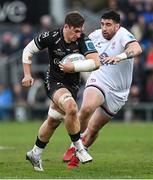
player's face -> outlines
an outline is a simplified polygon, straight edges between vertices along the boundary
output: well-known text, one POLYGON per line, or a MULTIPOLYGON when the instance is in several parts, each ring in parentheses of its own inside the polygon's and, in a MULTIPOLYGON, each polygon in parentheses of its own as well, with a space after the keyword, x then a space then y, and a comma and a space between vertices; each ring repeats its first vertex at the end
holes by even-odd
POLYGON ((81 35, 84 29, 83 25, 82 27, 78 27, 68 26, 67 24, 66 29, 66 34, 67 40, 71 42, 75 42, 78 38, 80 38, 81 35))
POLYGON ((108 40, 110 40, 115 34, 118 30, 120 26, 120 25, 111 19, 101 19, 101 26, 103 37, 108 40))

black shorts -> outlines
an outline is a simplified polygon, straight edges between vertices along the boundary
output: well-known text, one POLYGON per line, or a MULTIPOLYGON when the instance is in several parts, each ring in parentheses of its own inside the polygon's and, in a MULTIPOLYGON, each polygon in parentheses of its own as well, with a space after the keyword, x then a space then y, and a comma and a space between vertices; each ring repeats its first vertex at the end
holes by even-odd
POLYGON ((78 87, 74 86, 67 85, 59 81, 53 80, 55 79, 48 78, 46 77, 44 81, 44 84, 46 92, 48 97, 53 101, 53 96, 55 92, 61 88, 65 88, 69 90, 71 93, 73 98, 76 100, 78 91, 79 89, 78 87))

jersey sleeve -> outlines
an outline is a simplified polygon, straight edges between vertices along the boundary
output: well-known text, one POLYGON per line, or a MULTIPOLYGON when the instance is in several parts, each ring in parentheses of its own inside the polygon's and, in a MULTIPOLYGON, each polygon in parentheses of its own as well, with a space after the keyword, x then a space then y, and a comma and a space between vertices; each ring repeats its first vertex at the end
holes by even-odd
POLYGON ((126 30, 121 34, 123 35, 120 35, 121 39, 121 43, 124 48, 125 48, 128 43, 132 42, 137 41, 133 34, 126 30))
POLYGON ((98 52, 97 51, 95 48, 93 43, 89 37, 88 37, 84 34, 83 34, 80 39, 79 42, 80 52, 85 56, 90 53, 98 52))
POLYGON ((52 33, 49 31, 45 32, 44 32, 40 34, 34 38, 35 43, 39 50, 45 49, 45 48, 49 47, 52 43, 53 42, 52 39, 52 33))

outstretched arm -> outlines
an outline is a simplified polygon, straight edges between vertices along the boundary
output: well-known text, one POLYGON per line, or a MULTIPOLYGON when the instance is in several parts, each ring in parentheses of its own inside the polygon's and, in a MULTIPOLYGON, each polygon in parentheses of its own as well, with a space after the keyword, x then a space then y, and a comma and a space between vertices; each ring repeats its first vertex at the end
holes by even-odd
POLYGON ((127 45, 124 52, 118 55, 114 56, 106 57, 103 62, 104 63, 111 64, 115 64, 123 60, 129 59, 139 55, 143 52, 142 51, 141 47, 138 42, 134 41, 136 42, 132 42, 127 45))

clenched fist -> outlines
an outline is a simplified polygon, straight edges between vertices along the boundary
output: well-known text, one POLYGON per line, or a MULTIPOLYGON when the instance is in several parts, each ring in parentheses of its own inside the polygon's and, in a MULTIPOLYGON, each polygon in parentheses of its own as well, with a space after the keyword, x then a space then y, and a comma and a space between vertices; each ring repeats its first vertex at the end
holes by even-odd
POLYGON ((27 87, 32 86, 34 83, 34 78, 33 80, 32 76, 28 75, 30 76, 25 76, 22 81, 22 86, 27 87))

